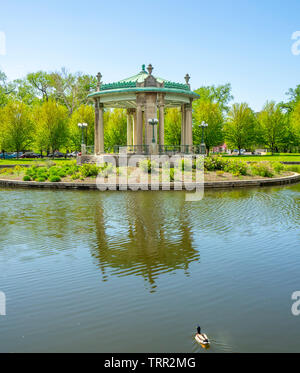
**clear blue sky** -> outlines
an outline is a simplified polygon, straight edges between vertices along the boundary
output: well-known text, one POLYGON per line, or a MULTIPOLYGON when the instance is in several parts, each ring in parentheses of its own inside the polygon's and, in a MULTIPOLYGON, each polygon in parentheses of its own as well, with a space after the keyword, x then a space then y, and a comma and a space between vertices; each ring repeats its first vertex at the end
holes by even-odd
POLYGON ((28 72, 40 70, 59 70, 63 65, 73 72, 78 71, 94 74, 101 70, 104 82, 111 82, 133 75, 139 71, 142 64, 152 63, 155 75, 171 80, 184 82, 183 77, 188 72, 191 76, 191 83, 193 90, 201 85, 222 84, 229 81, 232 85, 235 102, 247 101, 256 111, 260 109, 267 99, 279 101, 285 99, 285 92, 300 83, 300 55, 296 56, 291 53, 292 40, 291 36, 294 31, 300 30, 300 0, 294 0, 143 0, 91 0, 85 1, 71 0, 0 0, 0 30, 6 33, 6 55, 0 55, 0 68, 11 79, 25 76, 28 72))

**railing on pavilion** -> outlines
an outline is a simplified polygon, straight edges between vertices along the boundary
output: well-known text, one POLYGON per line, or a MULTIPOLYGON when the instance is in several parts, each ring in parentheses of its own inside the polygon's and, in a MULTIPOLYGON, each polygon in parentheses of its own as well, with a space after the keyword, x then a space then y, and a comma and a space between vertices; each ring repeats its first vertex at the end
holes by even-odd
MULTIPOLYGON (((158 154, 162 155, 164 154, 168 155, 183 154, 205 154, 205 148, 201 145, 192 145, 194 146, 186 145, 158 145, 158 154)), ((150 145, 116 145, 111 149, 107 149, 105 152, 110 153, 143 154, 146 155, 150 154, 150 145)), ((85 151, 83 154, 88 155, 94 155, 94 145, 84 147, 85 151)))
MULTIPOLYGON (((186 145, 158 145, 158 153, 161 154, 173 155, 176 154, 205 154, 205 149, 200 145, 192 145, 194 146, 186 145)), ((150 145, 125 145, 121 146, 117 144, 114 148, 114 153, 121 153, 146 154, 150 154, 150 145)))

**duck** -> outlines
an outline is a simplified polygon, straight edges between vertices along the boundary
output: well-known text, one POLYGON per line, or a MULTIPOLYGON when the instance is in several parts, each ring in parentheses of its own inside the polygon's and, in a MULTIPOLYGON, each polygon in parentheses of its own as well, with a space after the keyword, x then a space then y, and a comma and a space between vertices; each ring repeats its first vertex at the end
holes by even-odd
POLYGON ((205 333, 201 333, 201 329, 199 325, 197 327, 197 332, 195 336, 195 340, 204 347, 208 347, 210 344, 210 342, 206 334, 205 333))

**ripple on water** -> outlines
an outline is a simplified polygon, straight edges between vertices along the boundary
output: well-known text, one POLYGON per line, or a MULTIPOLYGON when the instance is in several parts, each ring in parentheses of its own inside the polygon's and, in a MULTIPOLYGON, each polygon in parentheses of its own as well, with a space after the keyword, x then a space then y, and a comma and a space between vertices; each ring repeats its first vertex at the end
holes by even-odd
POLYGON ((300 194, 300 184, 289 187, 214 191, 206 191, 204 199, 198 202, 185 202, 184 193, 168 192, 107 193, 72 191, 45 191, 0 189, 0 210, 2 221, 0 228, 0 288, 8 294, 10 315, 1 329, 5 344, 0 340, 0 351, 160 351, 227 352, 256 351, 261 347, 256 335, 265 341, 265 349, 272 351, 285 349, 284 345, 278 346, 271 337, 274 326, 288 330, 288 351, 296 350, 299 326, 290 315, 290 295, 298 286, 300 194), (194 343, 193 329, 199 322, 212 340, 211 348, 206 351, 194 343))

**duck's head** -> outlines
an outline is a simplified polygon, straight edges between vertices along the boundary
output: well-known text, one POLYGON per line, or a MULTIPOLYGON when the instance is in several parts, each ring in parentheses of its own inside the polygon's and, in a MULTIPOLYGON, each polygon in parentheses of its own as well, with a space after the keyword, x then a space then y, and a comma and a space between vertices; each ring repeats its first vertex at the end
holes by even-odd
POLYGON ((201 328, 198 324, 197 326, 197 333, 200 334, 201 334, 201 328))

